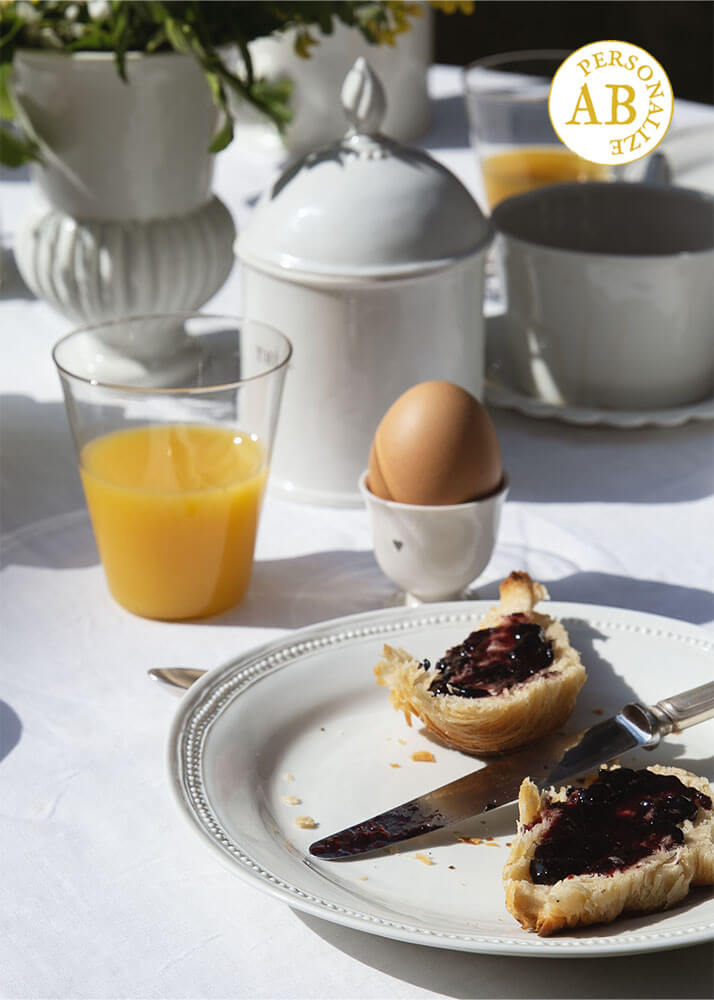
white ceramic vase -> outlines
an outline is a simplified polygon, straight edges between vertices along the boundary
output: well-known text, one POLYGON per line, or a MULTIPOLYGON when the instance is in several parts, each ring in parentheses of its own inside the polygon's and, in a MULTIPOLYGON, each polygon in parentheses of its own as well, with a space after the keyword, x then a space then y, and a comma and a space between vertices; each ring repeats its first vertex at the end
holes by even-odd
POLYGON ((266 144, 283 145, 292 156, 300 156, 324 144, 340 139, 344 132, 344 114, 340 101, 340 88, 347 73, 360 56, 366 58, 381 80, 386 94, 387 104, 383 127, 385 134, 402 142, 412 141, 426 131, 430 122, 430 107, 427 86, 427 70, 432 61, 433 39, 433 21, 429 7, 422 3, 422 14, 414 18, 408 31, 398 35, 394 44, 370 45, 358 30, 337 22, 330 36, 315 33, 319 41, 307 59, 297 55, 294 48, 295 32, 292 28, 280 34, 250 42, 250 51, 256 76, 274 80, 289 80, 292 85, 291 103, 292 119, 281 139, 276 130, 257 117, 245 102, 238 109, 239 118, 245 123, 254 122, 266 144))
POLYGON ((16 237, 17 266, 30 289, 77 323, 95 323, 122 315, 196 310, 223 284, 233 265, 234 222, 226 207, 211 193, 212 155, 207 151, 216 127, 216 112, 203 74, 193 57, 171 53, 148 55, 129 52, 126 63, 128 83, 120 79, 112 53, 80 53, 70 56, 55 52, 23 50, 15 56, 12 89, 20 121, 39 146, 42 161, 31 166, 37 196, 16 237))

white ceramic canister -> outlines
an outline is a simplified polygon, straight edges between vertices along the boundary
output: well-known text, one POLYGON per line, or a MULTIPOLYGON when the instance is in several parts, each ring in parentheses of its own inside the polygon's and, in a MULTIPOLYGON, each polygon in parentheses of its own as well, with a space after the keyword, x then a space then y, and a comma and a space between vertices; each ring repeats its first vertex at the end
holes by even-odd
POLYGON ((483 293, 485 256, 492 230, 469 192, 452 173, 424 152, 394 143, 379 132, 385 109, 384 90, 365 59, 359 58, 345 80, 341 97, 350 126, 342 142, 315 151, 293 165, 263 195, 236 245, 242 268, 242 304, 245 314, 283 330, 295 346, 293 360, 286 382, 271 471, 272 488, 304 502, 349 506, 362 505, 358 483, 375 429, 387 408, 410 386, 427 379, 446 379, 482 397, 484 357, 483 293))

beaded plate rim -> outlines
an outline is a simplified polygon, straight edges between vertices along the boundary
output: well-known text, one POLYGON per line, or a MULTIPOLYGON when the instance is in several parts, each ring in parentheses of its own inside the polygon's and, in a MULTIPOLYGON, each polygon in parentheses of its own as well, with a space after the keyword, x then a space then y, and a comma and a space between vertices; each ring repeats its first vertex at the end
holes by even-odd
MULTIPOLYGON (((287 667, 308 653, 350 641, 414 629, 479 621, 493 602, 480 600, 410 608, 393 608, 352 615, 302 628, 236 657, 204 675, 182 699, 172 725, 168 742, 168 770, 173 795, 184 817, 231 871, 296 908, 349 927, 408 942, 479 953, 551 957, 604 957, 698 944, 714 938, 714 919, 665 931, 624 932, 615 938, 576 936, 514 938, 506 935, 441 932, 424 926, 387 919, 363 909, 339 905, 272 874, 223 828, 214 811, 202 779, 202 755, 207 733, 226 707, 252 684, 287 667)), ((598 629, 637 633, 694 646, 705 652, 714 653, 714 638, 697 626, 652 614, 600 606, 552 601, 547 608, 567 626, 576 619, 598 629)))

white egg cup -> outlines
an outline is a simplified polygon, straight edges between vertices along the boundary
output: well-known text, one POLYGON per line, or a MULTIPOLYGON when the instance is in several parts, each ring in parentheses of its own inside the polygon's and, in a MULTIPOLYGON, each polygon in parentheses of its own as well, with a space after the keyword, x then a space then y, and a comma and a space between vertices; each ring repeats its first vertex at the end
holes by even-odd
POLYGON ((376 560, 385 575, 405 592, 405 604, 411 605, 464 598, 464 589, 481 574, 487 565, 495 548, 502 508, 508 492, 508 482, 505 476, 499 490, 484 498, 461 504, 437 506, 414 505, 385 500, 372 493, 367 486, 367 472, 359 479, 359 487, 367 508, 376 560))

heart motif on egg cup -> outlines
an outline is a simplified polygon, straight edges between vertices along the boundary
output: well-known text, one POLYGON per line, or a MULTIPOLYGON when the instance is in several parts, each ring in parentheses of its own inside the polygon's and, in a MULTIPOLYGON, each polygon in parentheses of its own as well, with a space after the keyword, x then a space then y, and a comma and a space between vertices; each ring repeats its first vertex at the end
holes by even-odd
POLYGON ((359 488, 367 508, 376 560, 384 574, 404 592, 404 603, 412 605, 465 598, 465 588, 477 579, 487 566, 496 545, 502 508, 508 494, 509 484, 505 474, 498 489, 485 497, 459 504, 435 506, 407 504, 379 498, 368 488, 366 470, 359 479, 359 488))

